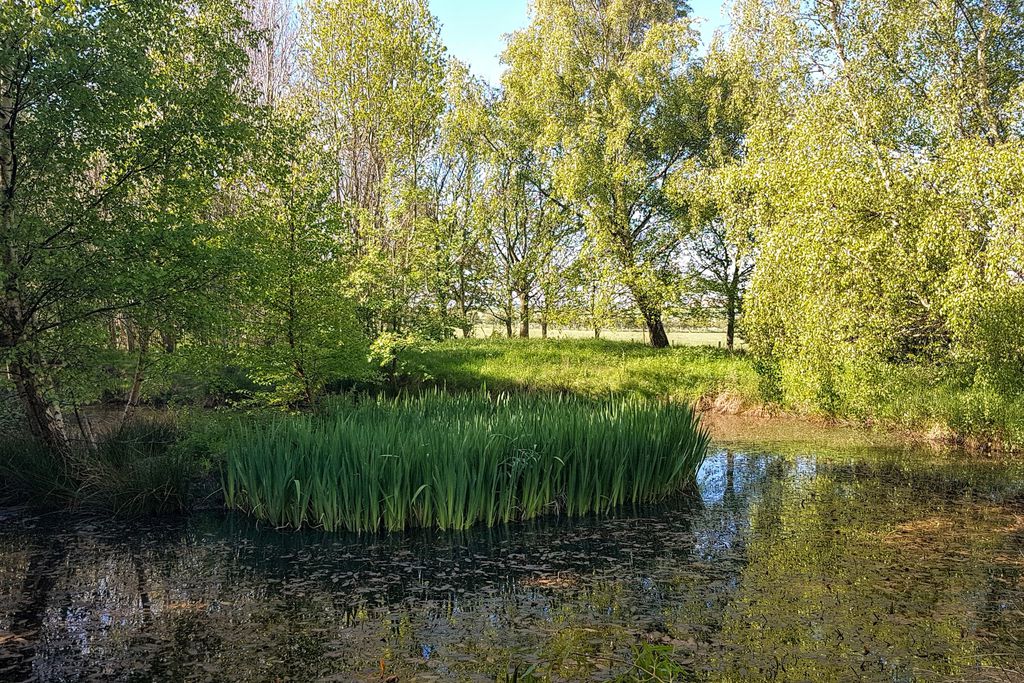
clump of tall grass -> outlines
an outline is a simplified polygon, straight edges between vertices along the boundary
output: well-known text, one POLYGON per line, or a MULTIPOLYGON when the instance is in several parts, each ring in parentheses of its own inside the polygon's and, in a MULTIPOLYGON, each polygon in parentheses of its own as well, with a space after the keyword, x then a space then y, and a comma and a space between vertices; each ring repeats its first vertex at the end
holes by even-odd
POLYGON ((131 423, 101 442, 95 451, 84 451, 76 455, 77 471, 80 481, 77 498, 81 504, 110 510, 116 513, 131 515, 168 513, 181 511, 187 508, 191 486, 198 473, 198 465, 190 453, 175 447, 183 436, 176 424, 169 420, 143 420, 131 423))
POLYGON ((223 485, 226 503, 279 526, 318 526, 328 530, 374 531, 421 527, 462 529, 478 523, 492 525, 554 512, 570 515, 609 511, 619 506, 661 500, 691 485, 708 446, 708 437, 690 407, 632 397, 595 400, 552 394, 489 395, 432 393, 394 398, 364 398, 333 405, 321 414, 282 417, 265 424, 239 424, 228 443, 223 485))
POLYGON ((176 512, 186 508, 190 497, 190 490, 200 472, 200 464, 190 451, 178 447, 183 433, 170 420, 141 420, 127 424, 117 432, 105 435, 92 447, 76 443, 68 452, 59 453, 37 441, 24 438, 3 440, 0 444, 0 497, 6 503, 26 503, 48 507, 70 506, 97 509, 128 515, 176 512))

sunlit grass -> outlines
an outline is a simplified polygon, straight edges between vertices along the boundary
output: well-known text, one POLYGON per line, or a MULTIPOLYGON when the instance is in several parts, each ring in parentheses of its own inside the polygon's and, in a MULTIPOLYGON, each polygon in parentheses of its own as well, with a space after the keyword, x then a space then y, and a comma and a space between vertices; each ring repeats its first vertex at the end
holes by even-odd
POLYGON ((406 365, 415 369, 419 378, 452 388, 475 389, 483 385, 492 390, 534 390, 567 391, 591 397, 626 393, 693 403, 727 396, 749 405, 761 404, 757 375, 748 357, 742 352, 732 353, 716 348, 695 346, 656 350, 638 343, 595 340, 457 339, 408 353, 406 365))
POLYGON ((331 530, 367 531, 413 527, 463 529, 478 523, 491 525, 553 513, 576 515, 609 511, 623 505, 661 500, 690 486, 707 449, 708 437, 689 407, 631 397, 594 400, 546 394, 489 396, 479 393, 454 395, 436 392, 416 396, 345 401, 318 415, 282 417, 265 424, 240 424, 228 444, 224 483, 227 506, 247 511, 278 526, 316 526, 331 530))

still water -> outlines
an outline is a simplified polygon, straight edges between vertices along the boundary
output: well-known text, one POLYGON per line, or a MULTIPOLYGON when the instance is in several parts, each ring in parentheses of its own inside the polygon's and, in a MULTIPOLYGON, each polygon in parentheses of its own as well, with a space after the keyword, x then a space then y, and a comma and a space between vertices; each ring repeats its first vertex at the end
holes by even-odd
POLYGON ((247 680, 614 680, 630 671, 638 649, 646 644, 672 660, 676 680, 1024 681, 1024 474, 1019 463, 823 439, 811 443, 720 437, 699 476, 699 496, 601 518, 557 519, 461 533, 420 532, 367 537, 274 531, 238 516, 214 512, 144 523, 0 510, 0 680, 247 680))

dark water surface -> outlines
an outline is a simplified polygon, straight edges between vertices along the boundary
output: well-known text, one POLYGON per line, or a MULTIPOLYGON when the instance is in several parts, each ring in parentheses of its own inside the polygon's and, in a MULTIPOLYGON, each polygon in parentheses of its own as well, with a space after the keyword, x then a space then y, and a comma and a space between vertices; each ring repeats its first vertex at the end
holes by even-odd
POLYGON ((638 647, 650 642, 672 656, 679 680, 962 680, 1024 681, 1024 473, 1018 463, 859 445, 719 442, 700 474, 700 498, 622 513, 610 518, 556 519, 464 533, 419 532, 373 537, 273 531, 240 517, 216 513, 144 523, 0 510, 0 680, 502 680, 527 671, 544 680, 611 680, 629 670, 638 647))

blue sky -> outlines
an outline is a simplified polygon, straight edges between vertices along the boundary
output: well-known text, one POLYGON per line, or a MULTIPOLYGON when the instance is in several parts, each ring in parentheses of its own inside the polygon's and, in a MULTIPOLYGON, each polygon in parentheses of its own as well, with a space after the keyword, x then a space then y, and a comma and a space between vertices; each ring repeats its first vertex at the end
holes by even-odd
MULTIPOLYGON (((440 19, 442 37, 451 54, 470 65, 474 72, 494 84, 498 83, 502 69, 498 57, 503 48, 503 36, 526 25, 528 0, 429 0, 431 10, 440 19)), ((705 45, 717 27, 724 25, 726 20, 722 14, 723 0, 690 0, 694 16, 703 20, 700 26, 705 45)))

